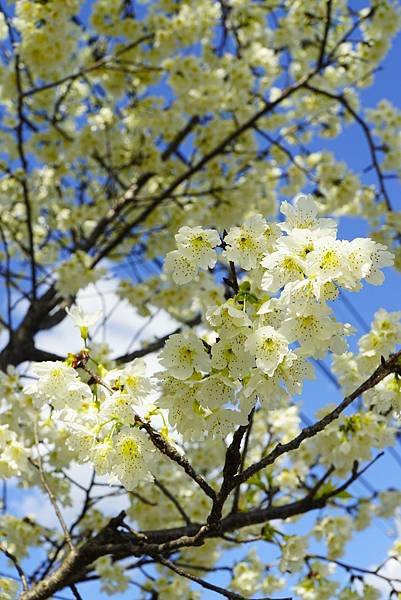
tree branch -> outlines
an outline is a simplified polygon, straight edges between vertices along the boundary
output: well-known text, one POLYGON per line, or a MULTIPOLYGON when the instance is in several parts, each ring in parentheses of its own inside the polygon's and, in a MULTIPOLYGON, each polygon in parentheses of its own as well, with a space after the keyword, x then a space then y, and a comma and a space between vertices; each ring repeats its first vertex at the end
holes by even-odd
MULTIPOLYGON (((241 595, 221 587, 213 584, 198 577, 190 573, 179 567, 169 560, 158 556, 154 556, 155 560, 168 568, 179 575, 196 583, 205 589, 207 589, 227 598, 230 600, 246 600, 244 596, 241 595)), ((266 597, 259 600, 272 600, 266 597)), ((292 600, 288 597, 287 598, 283 598, 280 600, 292 600)))
POLYGON ((347 407, 359 396, 376 385, 389 374, 398 371, 400 368, 399 362, 401 355, 401 350, 379 366, 371 376, 356 389, 353 393, 348 396, 333 410, 324 417, 310 426, 306 427, 294 438, 291 441, 284 444, 279 443, 270 453, 258 462, 249 467, 241 474, 235 477, 235 485, 242 483, 267 466, 273 463, 282 455, 298 448, 303 441, 314 436, 325 428, 342 414, 347 407))
POLYGON ((332 0, 326 0, 326 9, 325 24, 322 42, 318 59, 317 64, 317 70, 319 71, 323 68, 328 39, 331 23, 332 0))
POLYGON ((40 479, 52 505, 58 519, 64 534, 66 542, 70 549, 72 552, 74 549, 71 538, 70 533, 63 517, 54 494, 47 482, 46 477, 44 471, 42 457, 40 452, 38 431, 37 422, 35 422, 34 430, 34 434, 38 457, 37 460, 37 464, 34 463, 39 471, 40 479))
POLYGON ((17 558, 16 559, 15 555, 8 551, 6 547, 1 544, 0 545, 0 550, 13 564, 18 573, 19 577, 20 577, 24 592, 28 590, 28 584, 26 576, 24 571, 20 565, 17 558))
POLYGON ((364 120, 353 108, 343 94, 336 94, 317 87, 306 82, 304 85, 305 88, 316 93, 339 102, 353 117, 360 126, 364 134, 367 141, 373 166, 377 176, 380 190, 386 205, 389 211, 393 210, 390 198, 388 194, 383 173, 377 157, 377 151, 372 134, 367 124, 364 120))
POLYGON ((125 363, 129 362, 133 360, 147 355, 157 351, 161 349, 170 336, 182 332, 183 327, 193 327, 201 323, 201 317, 202 316, 198 315, 191 320, 184 323, 183 322, 183 326, 179 327, 170 333, 165 335, 151 343, 142 348, 120 356, 115 359, 118 364, 125 363))

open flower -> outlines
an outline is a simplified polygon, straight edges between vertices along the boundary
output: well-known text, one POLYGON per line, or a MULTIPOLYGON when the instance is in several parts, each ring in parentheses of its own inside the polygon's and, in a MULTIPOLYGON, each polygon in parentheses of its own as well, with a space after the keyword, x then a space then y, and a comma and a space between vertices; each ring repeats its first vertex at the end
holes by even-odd
POLYGON ((216 230, 208 229, 204 229, 200 226, 192 227, 185 226, 180 228, 175 237, 180 251, 187 259, 196 264, 198 268, 206 269, 215 265, 217 258, 214 248, 220 244, 220 238, 216 230))
POLYGON ((115 443, 111 457, 111 463, 113 466, 113 473, 127 490, 132 491, 141 483, 145 481, 151 481, 152 477, 150 471, 150 457, 154 450, 145 433, 133 427, 126 426, 117 434, 114 440, 115 443))
POLYGON ((24 392, 29 395, 33 395, 36 403, 40 405, 44 402, 50 402, 55 409, 61 409, 67 406, 75 407, 80 406, 83 402, 92 400, 92 394, 91 390, 87 384, 81 381, 76 371, 71 367, 60 361, 43 361, 45 362, 33 364, 32 372, 39 378, 25 387, 24 392))
POLYGON ((160 363, 175 377, 179 379, 186 379, 192 375, 194 371, 201 372, 207 372, 210 367, 210 359, 201 340, 192 332, 188 331, 181 334, 175 334, 170 336, 166 343, 164 348, 160 354, 160 363))
POLYGON ((73 321, 74 325, 80 329, 81 337, 85 340, 87 339, 89 327, 95 325, 102 315, 102 311, 96 311, 91 313, 87 313, 80 305, 75 305, 70 308, 66 308, 67 313, 73 321))
POLYGON ((232 227, 225 238, 227 246, 224 254, 228 261, 232 261, 244 269, 248 270, 256 268, 258 261, 261 257, 265 248, 266 241, 263 237, 268 225, 261 215, 257 214, 246 220, 242 227, 232 227))
POLYGON ((288 347, 288 340, 271 326, 265 326, 258 329, 250 335, 245 344, 245 349, 250 351, 255 356, 257 367, 263 372, 270 376, 272 376, 278 366, 284 359, 288 355, 292 354, 288 347))

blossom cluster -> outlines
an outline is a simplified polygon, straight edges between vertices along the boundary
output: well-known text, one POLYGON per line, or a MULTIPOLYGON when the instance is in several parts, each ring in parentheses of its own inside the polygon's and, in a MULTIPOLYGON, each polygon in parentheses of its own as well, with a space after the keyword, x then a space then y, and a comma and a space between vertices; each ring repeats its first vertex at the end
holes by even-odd
POLYGON ((177 249, 168 254, 165 263, 165 273, 177 283, 187 285, 193 279, 199 279, 199 270, 226 265, 232 279, 225 279, 232 296, 207 309, 205 316, 206 333, 202 336, 188 330, 170 337, 160 355, 160 361, 165 370, 160 373, 162 395, 157 405, 168 409, 170 422, 184 438, 196 439, 201 435, 225 435, 236 424, 244 424, 258 399, 271 409, 290 395, 300 393, 304 379, 313 377, 313 369, 309 359, 320 359, 329 351, 341 356, 346 350, 346 337, 353 331, 349 325, 338 322, 328 302, 336 299, 341 288, 353 291, 360 290, 363 279, 377 286, 383 279, 381 268, 392 264, 392 256, 384 246, 369 239, 337 240, 335 221, 319 217, 316 202, 309 196, 299 196, 292 205, 285 201, 280 209, 286 220, 280 223, 269 223, 260 215, 251 216, 242 226, 232 227, 221 240, 213 230, 183 227, 176 236, 177 249))
MULTIPOLYGON (((323 358, 329 350, 342 361, 351 327, 337 321, 329 302, 336 299, 339 289, 359 290, 364 279, 373 284, 381 284, 383 277, 381 268, 392 264, 392 256, 382 245, 368 239, 337 240, 335 221, 319 217, 317 206, 312 197, 298 196, 293 204, 283 203, 281 209, 284 219, 281 223, 270 223, 258 215, 250 217, 242 226, 235 226, 220 236, 214 229, 182 227, 176 237, 177 249, 166 256, 165 274, 184 286, 214 267, 217 279, 222 270, 229 274, 225 279, 226 297, 220 296, 217 303, 206 308, 202 331, 187 329, 168 338, 158 357, 162 370, 149 380, 143 358, 109 370, 94 362, 89 345, 79 354, 69 356, 66 361, 44 362, 34 365, 33 372, 37 378, 24 389, 38 410, 48 407, 68 434, 68 445, 78 461, 93 463, 97 473, 118 481, 129 490, 150 479, 156 450, 142 424, 147 421, 172 443, 187 441, 198 442, 206 438, 224 439, 236 426, 247 423, 252 410, 262 405, 268 411, 287 407, 290 396, 301 393, 304 380, 314 375, 310 358, 323 358)), ((339 431, 328 429, 319 437, 315 451, 321 451, 319 444, 331 449, 328 460, 332 461, 338 447, 337 436, 351 427, 346 424, 339 431)), ((87 316, 77 307, 69 312, 87 345, 89 329, 100 315, 87 316)), ((341 446, 341 461, 334 459, 339 469, 349 466, 341 446)), ((372 430, 373 439, 379 434, 361 423, 358 427, 361 431, 372 430)), ((357 454, 363 457, 366 453, 359 446, 357 454)), ((370 344, 362 339, 361 343, 365 348, 370 344)), ((370 419, 369 413, 359 419, 370 419)))
MULTIPOLYGON (((333 369, 346 392, 353 386, 360 384, 368 375, 369 371, 372 372, 378 356, 387 356, 394 351, 401 337, 401 311, 389 312, 384 309, 380 309, 376 312, 370 331, 362 336, 358 342, 358 352, 349 352, 334 358, 333 369)), ((400 375, 396 372, 387 376, 372 389, 367 391, 364 395, 365 406, 376 413, 376 419, 385 423, 395 416, 399 418, 401 414, 401 384, 400 375)))

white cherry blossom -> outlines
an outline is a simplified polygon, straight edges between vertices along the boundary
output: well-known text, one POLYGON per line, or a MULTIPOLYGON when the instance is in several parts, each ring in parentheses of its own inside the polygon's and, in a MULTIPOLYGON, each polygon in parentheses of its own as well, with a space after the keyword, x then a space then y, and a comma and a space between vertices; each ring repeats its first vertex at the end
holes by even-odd
POLYGON ((272 376, 279 365, 283 360, 291 354, 291 352, 288 347, 288 341, 286 337, 270 326, 265 326, 259 328, 249 336, 244 347, 255 356, 256 361, 256 365, 260 368, 263 373, 272 376))
POLYGON ((191 228, 187 226, 181 227, 175 237, 179 250, 188 260, 193 262, 199 268, 205 269, 214 267, 217 259, 214 248, 222 243, 216 230, 204 229, 200 226, 191 228))
POLYGON ((169 276, 171 276, 174 282, 179 285, 185 284, 197 278, 198 273, 198 269, 196 265, 193 261, 178 250, 174 250, 166 255, 164 266, 164 272, 169 276))
POLYGON ((74 305, 70 308, 66 308, 66 312, 72 320, 75 326, 82 328, 82 327, 87 328, 91 327, 96 324, 102 315, 102 311, 87 312, 79 305, 74 305))
POLYGON ((36 363, 33 368, 33 373, 39 378, 34 382, 25 387, 25 393, 34 396, 36 402, 51 402, 56 409, 62 409, 65 405, 77 408, 82 403, 92 400, 92 393, 88 385, 81 381, 75 369, 60 361, 45 361, 41 363, 36 363))
POLYGON ((256 215, 246 220, 241 227, 234 227, 230 229, 224 241, 227 245, 224 255, 228 260, 233 262, 244 269, 249 270, 256 267, 259 260, 265 249, 266 240, 264 235, 268 227, 266 222, 261 215, 256 215))
POLYGON ((206 351, 205 347, 201 340, 193 333, 188 331, 182 334, 175 334, 169 337, 164 348, 160 354, 160 362, 162 366, 169 370, 171 374, 179 379, 187 379, 195 372, 207 372, 210 367, 210 358, 206 351))
POLYGON ((112 453, 110 459, 112 466, 112 473, 122 484, 128 491, 134 491, 140 482, 152 480, 151 467, 151 457, 154 450, 145 433, 136 428, 125 426, 115 437, 112 453))
POLYGON ((337 226, 335 220, 324 218, 325 219, 318 218, 318 208, 316 203, 311 195, 305 196, 307 195, 300 194, 295 199, 293 204, 286 202, 282 202, 280 210, 286 219, 285 223, 281 224, 281 228, 289 234, 294 229, 307 229, 312 230, 319 229, 328 230, 329 235, 331 230, 335 230, 337 226))

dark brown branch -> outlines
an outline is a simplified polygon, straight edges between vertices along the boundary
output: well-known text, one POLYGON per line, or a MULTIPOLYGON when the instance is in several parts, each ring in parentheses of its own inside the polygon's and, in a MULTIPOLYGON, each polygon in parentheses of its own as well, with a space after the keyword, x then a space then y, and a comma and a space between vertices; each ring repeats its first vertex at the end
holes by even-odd
MULTIPOLYGON (((97 264, 118 246, 134 227, 143 222, 165 199, 169 198, 179 185, 204 168, 211 160, 219 155, 233 142, 245 132, 252 128, 258 120, 271 112, 285 100, 304 87, 316 73, 313 70, 299 81, 285 88, 280 96, 272 102, 264 102, 264 106, 241 125, 228 135, 217 145, 189 168, 181 174, 159 195, 133 220, 127 223, 114 238, 107 243, 98 253, 93 261, 93 267, 97 264)), ((136 193, 136 184, 126 192, 118 202, 118 205, 124 205, 131 202, 136 193)))
POLYGON ((52 361, 64 361, 66 356, 59 355, 55 353, 37 348, 33 347, 28 349, 26 360, 30 360, 35 362, 52 361))
POLYGON ((155 478, 154 481, 155 484, 162 492, 174 505, 186 524, 189 525, 191 524, 191 520, 185 511, 180 503, 170 491, 165 484, 164 484, 159 480, 155 478))
POLYGON ((304 440, 313 437, 328 426, 332 422, 339 417, 350 404, 363 393, 377 385, 383 379, 388 375, 400 369, 399 361, 401 355, 401 351, 399 351, 378 367, 373 374, 352 393, 348 396, 334 409, 321 419, 310 426, 306 427, 291 441, 284 444, 279 443, 270 453, 258 462, 249 467, 240 475, 235 478, 235 485, 242 483, 267 466, 275 462, 282 455, 298 448, 304 440))
POLYGON ((182 454, 173 446, 164 439, 160 433, 153 429, 149 423, 136 416, 136 420, 140 427, 144 429, 148 434, 151 441, 158 450, 180 466, 187 474, 204 492, 207 496, 213 500, 216 498, 216 492, 210 486, 203 477, 196 472, 186 457, 182 454))
POLYGON ((0 221, 0 236, 2 240, 4 250, 5 258, 5 287, 7 307, 7 321, 3 324, 9 331, 10 339, 12 335, 13 324, 12 321, 12 305, 11 264, 11 258, 8 245, 7 239, 0 221))
POLYGON ((241 465, 241 458, 242 458, 240 450, 243 438, 249 427, 250 421, 253 411, 249 414, 249 421, 247 425, 241 426, 234 433, 232 441, 226 452, 225 461, 223 469, 223 479, 221 487, 213 504, 212 509, 208 518, 208 524, 213 527, 221 518, 223 507, 228 496, 233 488, 232 482, 241 465))
POLYGON ((377 458, 360 471, 354 468, 351 476, 343 485, 323 495, 315 497, 316 490, 312 490, 302 499, 289 504, 237 513, 232 513, 220 521, 218 527, 196 524, 165 530, 136 533, 124 524, 125 512, 110 520, 108 525, 96 536, 71 552, 56 571, 41 581, 31 590, 21 595, 20 600, 44 600, 63 588, 75 583, 86 581, 92 562, 101 556, 110 555, 116 560, 134 556, 140 557, 146 555, 154 557, 158 560, 166 554, 184 547, 202 545, 206 538, 215 538, 251 525, 262 524, 275 519, 284 519, 322 508, 326 505, 328 500, 345 489, 363 473, 377 458), (122 528, 129 531, 121 531, 122 528))
MULTIPOLYGON (((168 568, 179 575, 196 583, 205 589, 212 591, 231 600, 246 600, 244 596, 241 595, 221 587, 213 584, 194 575, 186 571, 169 560, 159 556, 155 556, 155 560, 168 568)), ((272 600, 266 597, 259 600, 272 600)), ((288 597, 281 600, 292 600, 288 597)))
MULTIPOLYGON (((266 102, 260 110, 232 132, 203 157, 175 179, 166 190, 154 198, 136 218, 122 227, 115 237, 108 241, 106 245, 99 250, 93 261, 92 266, 94 266, 118 245, 135 226, 144 221, 163 200, 169 198, 178 186, 200 170, 209 162, 216 157, 241 135, 256 124, 259 119, 272 111, 285 100, 305 86, 314 75, 316 71, 312 71, 301 80, 286 88, 278 98, 271 102, 266 102)), ((55 286, 51 286, 37 301, 32 302, 21 324, 14 333, 14 339, 0 352, 0 368, 5 370, 8 364, 17 365, 29 359, 26 352, 26 348, 33 348, 33 340, 37 332, 42 329, 42 322, 46 322, 49 317, 49 313, 57 306, 61 299, 56 292, 55 286)), ((113 223, 124 207, 129 206, 136 197, 139 191, 152 176, 152 173, 144 173, 133 186, 129 188, 121 198, 116 200, 107 215, 100 220, 90 236, 83 244, 82 248, 87 251, 92 248, 99 240, 99 236, 105 233, 107 226, 113 223)), ((138 351, 129 358, 125 358, 120 362, 144 355, 143 351, 138 351)), ((32 93, 54 86, 54 84, 33 90, 32 93)), ((57 321, 62 320, 63 314, 57 321)))
POLYGON ((103 67, 125 53, 131 50, 142 43, 153 39, 153 34, 147 34, 145 35, 122 48, 113 55, 109 55, 100 59, 90 66, 83 68, 74 73, 59 79, 59 80, 38 86, 24 92, 23 97, 33 96, 40 92, 55 88, 63 84, 79 78, 103 67))
POLYGON ((0 353, 0 367, 4 372, 8 365, 17 365, 29 359, 31 351, 34 347, 33 340, 37 332, 41 329, 43 320, 47 318, 52 309, 59 303, 60 298, 57 294, 54 286, 52 286, 39 298, 32 302, 27 311, 22 321, 16 330, 14 330, 12 338, 7 345, 0 353))
MULTIPOLYGON (((355 566, 336 559, 330 558, 323 555, 314 554, 312 555, 308 555, 305 559, 310 559, 321 560, 329 562, 334 563, 344 569, 348 572, 353 572, 353 571, 373 576, 386 581, 390 584, 390 582, 401 583, 401 579, 396 577, 386 576, 379 573, 379 569, 372 569, 372 570, 360 567, 355 566)), ((385 562, 386 562, 393 557, 389 557, 385 562)), ((384 565, 380 565, 381 567, 384 565)))
POLYGON ((179 147, 182 142, 187 136, 194 128, 199 122, 199 116, 193 116, 188 122, 182 130, 178 132, 174 139, 170 142, 161 155, 162 160, 165 161, 173 154, 174 154, 179 147))
POLYGON ((73 595, 76 600, 83 600, 82 597, 79 592, 77 588, 74 584, 72 584, 69 586, 73 595))
POLYGON ((28 584, 26 576, 24 571, 20 565, 17 558, 16 559, 15 555, 10 552, 1 544, 0 545, 0 552, 2 552, 13 564, 20 578, 24 592, 28 590, 28 584))
MULTIPOLYGON (((168 334, 160 338, 140 349, 131 352, 121 356, 116 359, 116 361, 118 364, 130 362, 136 358, 142 357, 157 351, 161 349, 169 338, 169 337, 182 331, 182 327, 180 327, 168 334)), ((184 326, 189 327, 193 327, 201 323, 201 317, 202 316, 198 315, 189 321, 184 323, 184 326)))
POLYGON ((358 470, 358 463, 355 462, 350 477, 340 486, 335 489, 316 497, 317 493, 321 486, 321 481, 309 491, 305 497, 289 504, 256 509, 247 512, 231 513, 221 520, 221 510, 229 491, 266 466, 273 463, 278 457, 299 447, 302 441, 315 435, 331 423, 359 396, 376 385, 389 374, 400 371, 401 350, 381 364, 367 380, 348 396, 332 411, 311 426, 304 428, 298 436, 286 444, 278 444, 270 454, 247 469, 241 475, 235 475, 241 460, 239 449, 246 427, 238 429, 227 452, 222 485, 217 496, 204 480, 194 473, 190 464, 177 451, 177 456, 172 456, 170 447, 160 435, 147 423, 141 421, 140 425, 147 431, 153 443, 165 454, 180 464, 184 469, 213 500, 213 508, 206 524, 194 524, 168 530, 143 532, 139 534, 133 532, 128 528, 129 533, 119 531, 124 524, 125 512, 115 518, 94 538, 86 542, 79 548, 73 548, 59 568, 52 574, 37 584, 34 589, 23 593, 20 600, 43 600, 62 588, 85 579, 90 565, 96 558, 109 554, 118 559, 130 556, 155 555, 159 556, 185 547, 201 545, 208 537, 219 537, 229 532, 251 525, 260 524, 276 519, 284 519, 324 507, 329 500, 345 489, 370 467, 382 455, 379 455, 362 470, 358 470))
POLYGON ((343 94, 336 94, 312 85, 306 82, 304 87, 309 90, 338 102, 343 106, 360 126, 364 134, 367 141, 374 170, 375 170, 379 185, 380 190, 386 205, 389 211, 393 210, 390 198, 388 194, 383 173, 377 157, 377 149, 371 132, 366 122, 354 109, 343 94))
POLYGON ((322 42, 320 49, 319 57, 317 63, 317 70, 320 71, 324 65, 324 62, 329 34, 331 23, 332 0, 326 0, 326 9, 325 24, 322 42))
POLYGON ((239 291, 239 286, 236 272, 235 265, 233 261, 229 261, 229 269, 231 278, 229 282, 228 282, 231 286, 236 295, 239 291))
MULTIPOLYGON (((251 434, 253 422, 254 414, 254 408, 249 417, 249 422, 245 437, 243 451, 242 449, 241 461, 239 471, 239 475, 243 472, 251 434)), ((234 494, 232 508, 232 512, 237 512, 239 505, 241 484, 238 484, 234 490, 234 494)))

